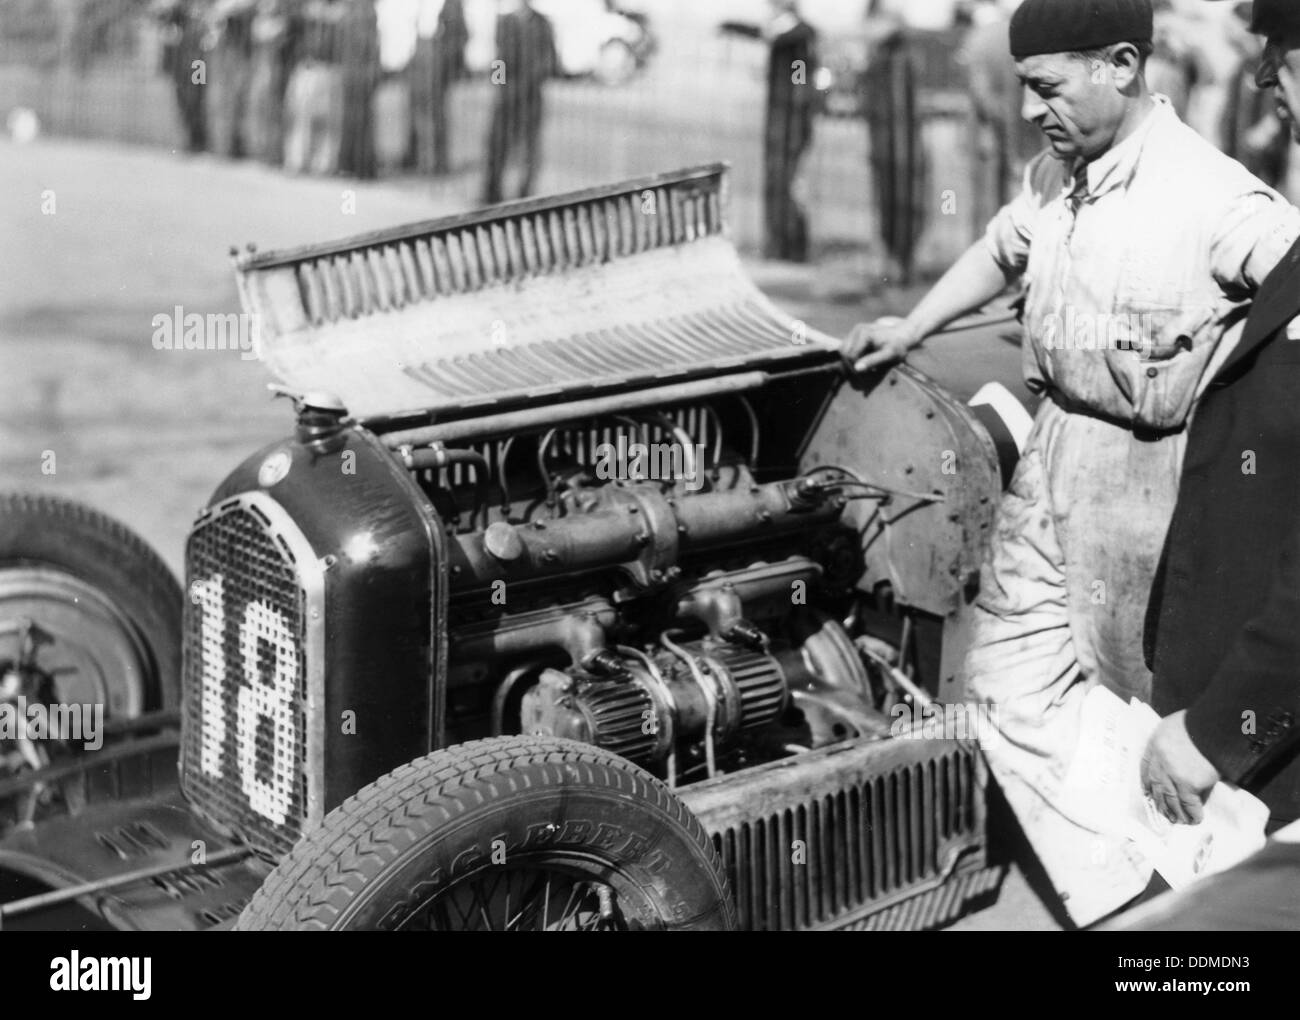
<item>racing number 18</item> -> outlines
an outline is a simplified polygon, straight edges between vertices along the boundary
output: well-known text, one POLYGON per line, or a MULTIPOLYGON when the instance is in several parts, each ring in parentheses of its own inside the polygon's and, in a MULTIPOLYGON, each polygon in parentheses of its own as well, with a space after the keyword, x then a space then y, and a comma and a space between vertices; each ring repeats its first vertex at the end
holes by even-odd
MULTIPOLYGON (((245 605, 239 624, 239 652, 243 674, 236 696, 236 760, 242 789, 252 809, 276 824, 286 823, 294 786, 297 758, 297 730, 294 705, 299 663, 296 643, 284 614, 261 599, 245 605), (263 741, 268 722, 271 763, 269 780, 257 775, 258 744, 263 741), (267 670, 261 666, 264 653, 274 656, 267 670)), ((229 734, 222 696, 227 670, 224 640, 226 616, 224 577, 220 573, 190 587, 201 614, 200 643, 201 673, 200 712, 201 721, 200 764, 203 773, 220 778, 223 774, 223 754, 229 734)))

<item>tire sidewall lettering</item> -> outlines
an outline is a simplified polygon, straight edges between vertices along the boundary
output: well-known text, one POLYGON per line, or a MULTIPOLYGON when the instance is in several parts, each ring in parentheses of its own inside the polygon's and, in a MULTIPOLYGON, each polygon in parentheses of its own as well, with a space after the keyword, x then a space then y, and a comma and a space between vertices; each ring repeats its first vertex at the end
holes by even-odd
MULTIPOLYGON (((505 846, 505 867, 531 860, 540 862, 549 853, 566 853, 617 869, 652 900, 661 917, 683 923, 693 915, 688 890, 678 883, 689 878, 679 872, 668 879, 673 856, 661 848, 664 832, 643 832, 591 815, 566 817, 561 821, 533 822, 505 817, 501 824, 485 825, 481 815, 473 825, 430 833, 419 850, 413 848, 403 855, 400 863, 379 880, 384 891, 351 915, 348 925, 390 929, 429 899, 476 872, 489 871, 499 866, 491 863, 493 846, 505 846), (389 899, 389 890, 407 889, 395 903, 389 899), (475 830, 467 843, 464 828, 475 830)), ((554 818, 550 811, 538 809, 535 796, 528 806, 516 802, 513 809, 554 818)), ((508 812, 510 808, 498 805, 498 811, 508 812)))

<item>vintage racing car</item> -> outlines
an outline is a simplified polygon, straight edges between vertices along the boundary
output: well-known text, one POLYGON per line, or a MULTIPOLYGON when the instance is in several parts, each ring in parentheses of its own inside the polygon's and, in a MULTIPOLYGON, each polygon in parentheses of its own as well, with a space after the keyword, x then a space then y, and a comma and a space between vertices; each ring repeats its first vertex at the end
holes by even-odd
MULTIPOLYGON (((36 631, 76 644, 87 621, 61 616, 55 573, 118 631, 64 668, 98 678, 75 696, 116 698, 103 749, 15 762, 0 779, 0 924, 17 927, 58 909, 116 928, 651 929, 923 928, 945 924, 996 890, 1002 871, 988 856, 984 766, 975 742, 924 724, 961 700, 955 682, 981 559, 1006 471, 993 435, 969 408, 906 365, 864 380, 847 373, 834 342, 776 309, 747 279, 724 225, 726 169, 708 166, 292 250, 237 256, 242 304, 260 322, 259 355, 297 411, 294 433, 253 454, 219 484, 188 536, 183 590, 113 552, 119 581, 58 568, 59 549, 17 541, 0 550, 0 672, 33 698, 48 695, 56 640, 33 646, 36 631)), ((970 319, 954 329, 1007 329, 1005 320, 970 319)))

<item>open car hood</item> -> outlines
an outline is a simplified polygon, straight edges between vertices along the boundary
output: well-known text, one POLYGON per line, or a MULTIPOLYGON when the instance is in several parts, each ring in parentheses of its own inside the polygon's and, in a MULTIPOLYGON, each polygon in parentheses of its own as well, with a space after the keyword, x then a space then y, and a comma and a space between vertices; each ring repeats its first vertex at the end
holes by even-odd
POLYGON ((243 308, 256 317, 259 356, 279 380, 294 391, 326 391, 341 397, 352 414, 365 418, 444 413, 503 403, 784 364, 807 358, 823 359, 837 344, 777 309, 747 277, 727 233, 723 214, 726 167, 720 163, 551 198, 517 202, 323 245, 239 256, 236 267, 243 308))

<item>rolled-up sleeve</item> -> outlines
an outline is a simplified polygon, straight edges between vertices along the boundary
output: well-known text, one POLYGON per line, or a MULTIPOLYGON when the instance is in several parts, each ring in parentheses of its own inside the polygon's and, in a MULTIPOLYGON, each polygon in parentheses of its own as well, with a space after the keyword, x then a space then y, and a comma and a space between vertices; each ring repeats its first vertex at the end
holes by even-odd
POLYGON ((1211 268, 1216 281, 1229 296, 1240 299, 1252 295, 1300 237, 1300 211, 1277 195, 1262 191, 1253 191, 1239 196, 1229 203, 1220 219, 1211 241, 1211 268))
POLYGON ((1028 263, 1030 245, 1032 238, 1032 214, 1036 209, 1027 187, 1011 202, 1000 210, 991 221, 985 233, 984 243, 993 259, 1007 276, 1017 276, 1023 273, 1028 263))
POLYGON ((985 232, 984 243, 992 258, 1008 277, 1020 276, 1027 267, 1035 220, 1044 205, 1044 190, 1051 172, 1050 154, 1043 153, 1030 162, 1026 168, 1020 193, 994 216, 985 232))

